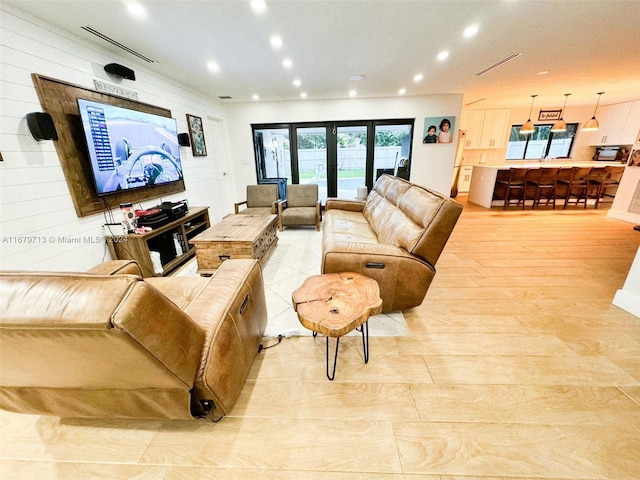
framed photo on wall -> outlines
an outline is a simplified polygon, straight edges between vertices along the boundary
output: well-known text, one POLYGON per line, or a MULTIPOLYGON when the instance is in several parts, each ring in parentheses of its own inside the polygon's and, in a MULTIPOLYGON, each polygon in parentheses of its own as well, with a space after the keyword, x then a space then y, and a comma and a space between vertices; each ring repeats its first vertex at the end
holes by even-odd
POLYGON ((204 135, 202 119, 194 115, 186 114, 191 142, 193 156, 205 156, 207 155, 205 139, 204 135))
POLYGON ((449 143, 453 143, 453 136, 455 121, 455 116, 447 116, 443 117, 425 117, 424 121, 423 138, 423 144, 449 143))

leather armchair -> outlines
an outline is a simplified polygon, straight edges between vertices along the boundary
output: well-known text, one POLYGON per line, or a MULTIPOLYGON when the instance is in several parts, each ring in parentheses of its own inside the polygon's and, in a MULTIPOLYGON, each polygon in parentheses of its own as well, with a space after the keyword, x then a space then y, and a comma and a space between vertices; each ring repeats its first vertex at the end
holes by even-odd
POLYGON ((315 226, 317 232, 320 230, 321 211, 321 205, 318 199, 318 184, 306 184, 304 185, 294 184, 288 186, 288 192, 287 199, 278 203, 279 228, 282 232, 284 226, 298 226, 311 225, 315 226))
POLYGON ((261 267, 257 260, 228 260, 210 277, 156 277, 143 279, 135 261, 108 261, 84 273, 56 272, 0 272, 0 350, 2 354, 2 374, 0 378, 0 408, 19 413, 95 418, 190 419, 198 417, 227 415, 237 400, 258 350, 267 321, 267 315, 261 267))

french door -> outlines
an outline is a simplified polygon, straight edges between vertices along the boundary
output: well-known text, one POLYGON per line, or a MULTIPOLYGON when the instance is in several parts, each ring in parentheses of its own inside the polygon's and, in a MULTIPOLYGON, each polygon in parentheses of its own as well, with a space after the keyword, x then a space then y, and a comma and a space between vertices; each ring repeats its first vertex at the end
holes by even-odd
POLYGON ((383 172, 408 178, 410 166, 412 136, 414 119, 394 120, 325 122, 269 125, 253 125, 257 178, 287 177, 287 183, 304 184, 311 183, 319 185, 319 197, 323 203, 330 197, 353 199, 357 197, 358 187, 366 186, 371 189, 375 181, 383 172))

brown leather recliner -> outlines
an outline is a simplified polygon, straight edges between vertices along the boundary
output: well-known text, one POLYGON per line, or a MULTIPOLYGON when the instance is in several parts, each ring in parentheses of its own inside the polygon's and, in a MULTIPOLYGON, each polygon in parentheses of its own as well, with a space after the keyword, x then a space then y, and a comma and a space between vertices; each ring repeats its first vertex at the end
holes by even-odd
POLYGON ((215 417, 228 414, 239 396, 258 350, 267 322, 267 315, 261 267, 256 260, 228 260, 212 277, 158 277, 143 279, 136 262, 111 260, 85 273, 24 272, 0 272, 0 350, 2 354, 2 371, 0 377, 0 408, 15 412, 70 417, 187 419, 209 415, 215 417))
POLYGON ((462 206, 449 197, 390 175, 381 175, 365 201, 328 199, 323 220, 322 273, 356 272, 374 279, 378 282, 385 313, 414 307, 422 303, 435 274, 435 265, 462 211, 462 206))

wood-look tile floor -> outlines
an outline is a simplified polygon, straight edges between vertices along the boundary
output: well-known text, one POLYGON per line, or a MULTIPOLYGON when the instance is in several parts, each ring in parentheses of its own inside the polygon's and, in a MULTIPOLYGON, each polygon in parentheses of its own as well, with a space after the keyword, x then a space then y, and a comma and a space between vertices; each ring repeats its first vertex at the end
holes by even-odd
POLYGON ((392 480, 583 479, 640 479, 640 319, 611 304, 616 290, 622 287, 640 241, 640 234, 627 223, 608 218, 604 209, 532 210, 489 210, 468 204, 460 197, 466 208, 438 263, 438 272, 422 306, 403 312, 412 335, 404 337, 370 339, 371 360, 364 366, 359 336, 342 339, 335 382, 327 381, 324 371, 324 338, 293 337, 259 354, 233 414, 215 425, 202 421, 185 422, 87 421, 0 413, 0 479, 226 479, 392 480))

